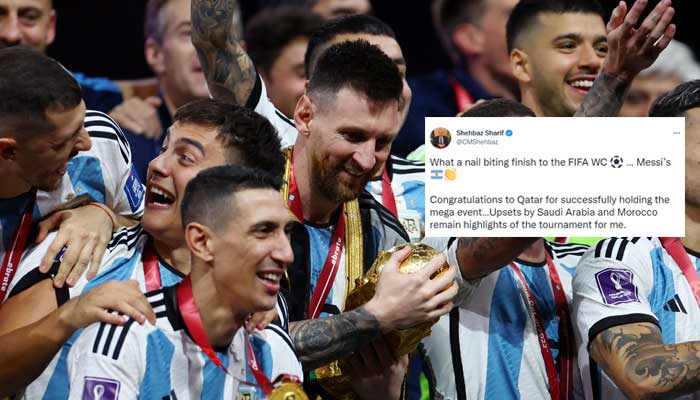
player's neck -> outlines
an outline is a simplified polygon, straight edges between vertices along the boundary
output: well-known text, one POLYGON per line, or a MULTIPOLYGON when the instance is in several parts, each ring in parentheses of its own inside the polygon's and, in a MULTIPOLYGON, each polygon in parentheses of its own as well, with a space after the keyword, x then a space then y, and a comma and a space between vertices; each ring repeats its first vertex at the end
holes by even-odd
POLYGON ((468 73, 493 97, 502 97, 511 99, 515 99, 515 94, 517 91, 517 85, 512 77, 510 79, 514 82, 507 83, 486 65, 478 62, 468 64, 468 73))
POLYGON ((301 198, 302 208, 305 220, 315 224, 327 224, 341 204, 337 202, 327 199, 318 193, 315 193, 311 180, 311 163, 305 151, 297 151, 295 146, 294 159, 294 171, 295 179, 301 198))
MULTIPOLYGON (((200 314, 203 326, 209 340, 213 347, 228 347, 232 341, 237 331, 243 326, 245 321, 249 313, 240 313, 236 310, 232 310, 230 305, 224 303, 223 297, 217 292, 212 269, 212 266, 195 266, 191 274, 193 295, 196 304, 200 314)), ((194 262, 201 262, 197 260, 194 262)))
POLYGON ((685 210, 685 237, 680 239, 684 246, 692 250, 700 252, 700 207, 693 206, 686 203, 685 210))
POLYGON ((22 178, 11 173, 6 173, 6 171, 0 170, 0 174, 2 174, 2 183, 0 186, 0 199, 8 199, 16 197, 31 190, 31 186, 22 178))
POLYGON ((169 244, 154 237, 153 241, 156 252, 161 259, 170 266, 185 275, 190 274, 191 264, 191 254, 189 249, 186 245, 178 246, 169 245, 169 244))
POLYGON ((521 103, 533 111, 537 117, 547 116, 544 110, 540 106, 536 100, 534 96, 534 91, 526 88, 521 87, 521 103))
POLYGON ((540 238, 534 242, 523 252, 518 256, 518 259, 524 261, 532 263, 540 263, 544 262, 546 258, 545 253, 544 239, 540 238))

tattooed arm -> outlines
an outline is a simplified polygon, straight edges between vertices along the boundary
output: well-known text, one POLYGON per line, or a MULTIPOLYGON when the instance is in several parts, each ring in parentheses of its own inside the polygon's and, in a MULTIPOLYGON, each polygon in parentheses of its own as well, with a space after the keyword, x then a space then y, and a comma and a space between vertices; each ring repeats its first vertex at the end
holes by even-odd
POLYGON ((692 342, 664 345, 659 328, 654 323, 634 323, 610 328, 598 334, 590 345, 590 355, 623 392, 632 399, 663 398, 674 398, 686 394, 700 391, 700 342, 692 342))
POLYGON ((602 117, 617 116, 621 107, 630 84, 640 71, 650 66, 668 45, 675 34, 675 25, 671 24, 674 11, 669 2, 660 1, 643 22, 638 29, 634 29, 646 6, 647 1, 636 1, 627 14, 626 4, 622 3, 615 8, 607 26, 607 40, 609 49, 601 72, 590 89, 575 116, 602 117))
POLYGON ((305 369, 313 369, 349 355, 368 344, 380 334, 380 322, 370 313, 366 309, 364 305, 354 310, 330 317, 311 320, 305 320, 290 323, 290 333, 300 359, 305 369))
POLYGON ((539 238, 498 238, 477 237, 473 238, 458 238, 457 251, 456 255, 462 277, 467 280, 479 278, 484 276, 504 266, 514 259, 535 242, 539 238))
POLYGON ((192 28, 192 42, 195 47, 206 78, 209 89, 214 98, 240 105, 245 105, 254 87, 257 77, 257 73, 251 60, 241 45, 241 15, 237 0, 192 0, 191 12, 192 28))

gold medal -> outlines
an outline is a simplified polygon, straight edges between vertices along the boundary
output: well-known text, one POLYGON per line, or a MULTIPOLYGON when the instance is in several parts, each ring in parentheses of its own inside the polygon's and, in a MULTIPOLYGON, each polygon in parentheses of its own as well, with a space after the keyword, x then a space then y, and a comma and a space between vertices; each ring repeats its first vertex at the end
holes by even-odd
POLYGON ((269 400, 310 400, 304 391, 303 391, 301 383, 298 383, 286 381, 281 384, 273 389, 269 396, 269 400))

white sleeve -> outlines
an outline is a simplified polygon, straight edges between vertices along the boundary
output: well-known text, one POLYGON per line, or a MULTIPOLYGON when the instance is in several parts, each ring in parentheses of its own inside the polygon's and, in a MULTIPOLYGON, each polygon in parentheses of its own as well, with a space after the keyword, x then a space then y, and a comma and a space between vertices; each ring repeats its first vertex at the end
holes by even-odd
MULTIPOLYGON (((18 294, 15 289, 22 291, 32 286, 41 280, 45 279, 47 275, 32 271, 37 270, 50 245, 56 237, 57 231, 49 233, 42 242, 25 251, 10 284, 8 285, 8 289, 2 302, 6 301, 10 296, 18 294)), ((62 252, 56 257, 59 261, 62 257, 62 252)))
POLYGON ((420 242, 432 247, 446 255, 448 263, 456 268, 455 280, 458 285, 458 292, 453 301, 455 305, 465 304, 471 294, 480 284, 482 278, 467 280, 462 276, 457 257, 458 238, 440 237, 426 237, 420 242))
POLYGON ((298 377, 301 380, 303 380, 303 370, 300 362, 297 357, 292 341, 287 332, 286 332, 277 325, 271 324, 262 331, 257 331, 270 346, 272 358, 272 365, 271 376, 267 377, 271 380, 275 380, 280 374, 286 374, 298 377))
POLYGON ((585 253, 577 266, 573 280, 573 317, 578 336, 586 346, 601 332, 611 327, 630 323, 645 322, 658 323, 649 303, 649 296, 653 287, 653 274, 650 253, 654 247, 649 240, 642 238, 635 243, 626 239, 610 238, 601 241, 585 253))
MULTIPOLYGON (((69 400, 90 399, 114 400, 121 399, 135 399, 139 397, 139 387, 145 371, 144 348, 146 341, 137 331, 144 328, 137 324, 133 324, 127 333, 123 344, 116 343, 116 338, 109 343, 109 336, 103 333, 113 326, 101 323, 94 323, 86 328, 79 336, 68 355, 68 372, 70 388, 69 400)), ((125 325, 116 329, 126 329, 125 325)))
POLYGON ((277 131, 281 141, 282 148, 295 144, 298 133, 294 122, 277 109, 268 97, 264 82, 259 75, 257 77, 256 88, 259 83, 259 91, 254 89, 248 102, 247 106, 254 109, 254 111, 268 119, 277 131))
POLYGON ((93 146, 86 154, 96 157, 100 162, 104 179, 105 204, 117 214, 138 219, 143 213, 145 200, 145 189, 137 174, 133 169, 131 158, 131 153, 127 139, 117 124, 108 115, 95 111, 87 111, 85 126, 91 137, 93 146))

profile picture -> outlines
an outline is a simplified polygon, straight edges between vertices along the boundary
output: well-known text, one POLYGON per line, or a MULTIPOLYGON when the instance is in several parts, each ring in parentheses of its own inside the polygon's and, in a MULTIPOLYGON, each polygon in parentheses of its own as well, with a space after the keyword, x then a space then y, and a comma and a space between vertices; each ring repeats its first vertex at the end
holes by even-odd
POLYGON ((430 141, 433 146, 440 149, 447 147, 451 141, 451 135, 448 129, 441 127, 437 127, 431 132, 430 137, 430 141))

